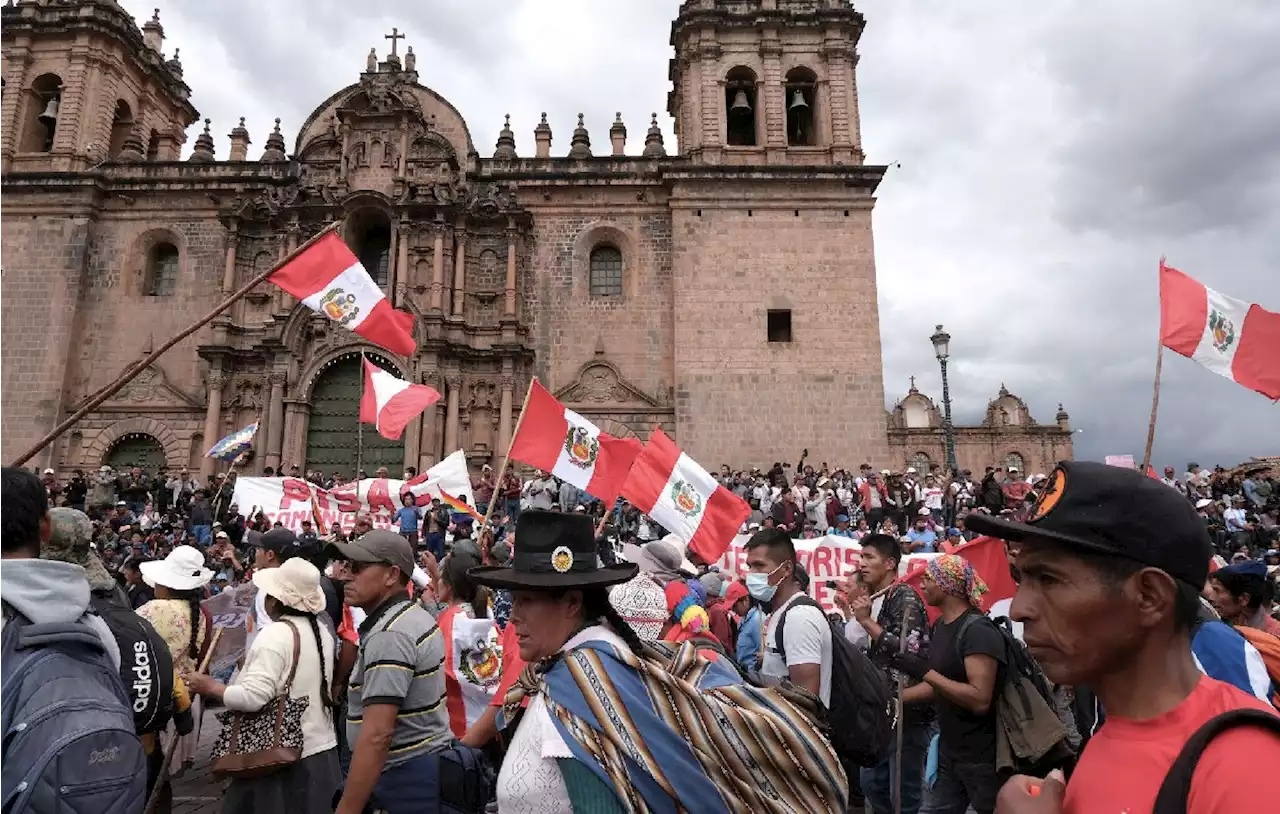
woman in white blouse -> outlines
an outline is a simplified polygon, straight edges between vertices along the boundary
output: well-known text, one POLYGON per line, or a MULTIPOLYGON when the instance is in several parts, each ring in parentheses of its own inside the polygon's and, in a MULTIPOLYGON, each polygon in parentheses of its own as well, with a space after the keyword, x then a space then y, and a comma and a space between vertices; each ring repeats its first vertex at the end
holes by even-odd
POLYGON ((208 676, 194 673, 188 680, 189 688, 207 697, 219 697, 228 709, 244 712, 257 712, 281 694, 293 665, 293 628, 298 632, 300 643, 297 669, 289 697, 310 699, 302 718, 303 746, 300 762, 258 779, 233 779, 224 796, 222 810, 226 814, 330 814, 333 795, 341 783, 330 684, 335 664, 334 636, 318 617, 324 615, 325 599, 317 567, 296 556, 279 567, 255 572, 253 582, 266 597, 266 609, 273 622, 260 630, 247 653, 243 669, 233 685, 224 685, 208 676))

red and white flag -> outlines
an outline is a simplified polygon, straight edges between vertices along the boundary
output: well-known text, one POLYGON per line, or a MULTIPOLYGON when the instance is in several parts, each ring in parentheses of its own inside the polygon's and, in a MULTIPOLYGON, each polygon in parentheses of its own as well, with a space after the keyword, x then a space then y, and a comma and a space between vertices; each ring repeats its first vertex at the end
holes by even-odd
POLYGON ((1280 398, 1280 314, 1227 296, 1205 286, 1179 270, 1166 266, 1162 260, 1160 272, 1161 336, 1162 345, 1180 354, 1191 358, 1213 371, 1274 400, 1280 398))
MULTIPOLYGON (((1004 543, 993 537, 983 536, 957 546, 948 552, 965 558, 974 568, 978 575, 988 587, 988 591, 981 597, 981 611, 994 616, 1007 616, 1012 600, 1016 594, 1018 587, 1012 576, 1004 543)), ((923 597, 922 579, 927 562, 914 559, 903 581, 910 585, 923 597)), ((926 605, 930 623, 936 622, 941 613, 936 607, 926 605)))
POLYGON ((412 355, 416 348, 413 333, 414 318, 412 314, 394 309, 381 290, 336 232, 330 232, 305 249, 272 275, 268 279, 312 309, 323 314, 341 326, 394 353, 406 356, 412 355))
POLYGON ((446 685, 447 709, 451 729, 456 737, 461 737, 485 712, 493 698, 502 677, 503 648, 493 619, 474 619, 461 614, 460 606, 454 605, 441 612, 437 622, 447 646, 444 668, 446 685))
POLYGON ((656 428, 634 463, 621 491, 621 495, 658 523, 687 542, 689 549, 697 553, 704 562, 715 563, 721 558, 750 512, 748 504, 718 483, 712 475, 685 454, 661 429, 656 428))
POLYGON ((548 472, 612 506, 642 446, 637 438, 620 439, 603 432, 594 424, 563 405, 534 378, 509 455, 512 459, 548 472))
POLYGON ((398 440, 409 422, 441 398, 441 394, 431 387, 412 383, 399 379, 366 359, 364 361, 364 387, 360 405, 359 421, 375 424, 380 435, 391 440, 398 440))

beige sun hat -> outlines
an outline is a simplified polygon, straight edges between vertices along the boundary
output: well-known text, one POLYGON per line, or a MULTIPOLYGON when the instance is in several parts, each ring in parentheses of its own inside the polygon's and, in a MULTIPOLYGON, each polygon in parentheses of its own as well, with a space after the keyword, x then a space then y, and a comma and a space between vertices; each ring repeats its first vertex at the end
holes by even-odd
POLYGON ((317 613, 326 609, 326 599, 320 584, 320 572, 313 564, 300 557, 292 557, 278 567, 259 570, 253 574, 253 583, 267 595, 273 597, 286 606, 305 613, 317 613))

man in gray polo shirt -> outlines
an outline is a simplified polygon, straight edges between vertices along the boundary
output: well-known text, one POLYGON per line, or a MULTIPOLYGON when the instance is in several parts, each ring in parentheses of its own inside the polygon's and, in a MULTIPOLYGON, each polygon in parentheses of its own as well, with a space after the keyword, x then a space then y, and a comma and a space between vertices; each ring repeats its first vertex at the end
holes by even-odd
POLYGON ((409 541, 389 530, 372 530, 348 543, 330 543, 329 552, 349 562, 352 575, 343 592, 347 604, 365 610, 368 618, 361 624, 358 660, 349 680, 347 734, 354 751, 338 814, 360 814, 371 799, 391 814, 436 808, 440 793, 437 763, 432 756, 451 747, 452 736, 445 703, 444 638, 431 616, 408 597, 407 588, 415 564, 409 541))

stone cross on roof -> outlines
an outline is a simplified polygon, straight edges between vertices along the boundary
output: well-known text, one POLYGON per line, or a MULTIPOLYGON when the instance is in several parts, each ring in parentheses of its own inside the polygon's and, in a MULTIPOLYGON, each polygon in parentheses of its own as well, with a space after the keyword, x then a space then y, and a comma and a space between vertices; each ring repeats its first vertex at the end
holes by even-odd
POLYGON ((405 39, 407 35, 400 34, 397 27, 393 27, 392 33, 384 36, 384 38, 391 40, 391 55, 397 55, 397 39, 405 39))

